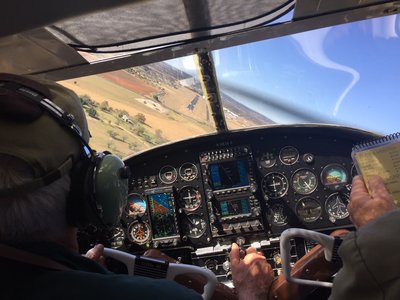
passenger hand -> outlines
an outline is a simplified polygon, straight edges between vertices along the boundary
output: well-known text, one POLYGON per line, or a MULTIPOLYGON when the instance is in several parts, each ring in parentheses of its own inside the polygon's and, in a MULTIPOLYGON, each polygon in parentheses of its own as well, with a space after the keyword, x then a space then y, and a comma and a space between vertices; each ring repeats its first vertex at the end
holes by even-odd
POLYGON ((352 187, 348 209, 351 220, 357 229, 381 216, 385 213, 397 209, 390 194, 386 188, 382 178, 378 176, 371 177, 368 183, 371 193, 370 195, 361 176, 357 176, 353 178, 352 187))
POLYGON ((232 276, 233 282, 238 295, 239 300, 242 299, 248 300, 263 299, 263 300, 267 299, 268 291, 274 279, 274 274, 271 265, 267 262, 265 257, 250 246, 246 251, 246 255, 242 260, 240 256, 240 249, 237 244, 233 243, 231 248, 230 257, 232 276))
POLYGON ((98 244, 93 247, 94 248, 89 249, 85 255, 84 256, 95 261, 103 266, 105 266, 104 247, 102 244, 98 244))

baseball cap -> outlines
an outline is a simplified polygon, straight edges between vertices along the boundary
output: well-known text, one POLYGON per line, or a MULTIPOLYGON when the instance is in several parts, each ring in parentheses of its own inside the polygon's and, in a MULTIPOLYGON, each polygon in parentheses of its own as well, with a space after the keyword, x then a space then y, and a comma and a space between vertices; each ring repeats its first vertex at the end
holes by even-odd
POLYGON ((46 185, 57 179, 70 170, 75 163, 85 154, 84 148, 89 140, 89 133, 86 118, 79 97, 72 91, 54 82, 29 76, 22 76, 10 74, 0 73, 0 153, 10 155, 21 159, 31 166, 34 173, 34 177, 39 179, 35 185, 37 187, 46 185))

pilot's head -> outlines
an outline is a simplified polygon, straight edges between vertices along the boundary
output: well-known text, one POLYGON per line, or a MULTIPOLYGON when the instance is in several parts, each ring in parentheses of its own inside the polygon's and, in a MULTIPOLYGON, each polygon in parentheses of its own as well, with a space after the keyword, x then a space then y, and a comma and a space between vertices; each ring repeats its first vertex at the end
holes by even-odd
POLYGON ((75 93, 53 82, 0 73, 0 241, 16 243, 37 240, 53 240, 59 238, 69 226, 66 218, 67 200, 70 188, 70 174, 73 166, 81 160, 85 153, 82 149, 89 139, 87 121, 80 100, 75 93), (57 116, 52 116, 42 105, 47 105, 50 110, 61 110, 53 112, 57 115, 66 112, 70 115, 60 116, 60 122, 56 121, 57 116), (69 119, 73 117, 73 124, 69 119), (65 117, 65 124, 61 121, 65 117), (66 126, 76 127, 70 129, 66 126), (77 136, 81 136, 82 142, 77 136), (75 135, 72 130, 77 131, 75 135))
POLYGON ((7 74, 0 74, 0 242, 17 243, 33 241, 65 241, 65 237, 79 225, 93 224, 99 226, 112 226, 117 224, 126 202, 128 187, 128 171, 121 159, 109 153, 97 153, 88 146, 89 134, 87 121, 79 98, 75 93, 54 82, 7 74))

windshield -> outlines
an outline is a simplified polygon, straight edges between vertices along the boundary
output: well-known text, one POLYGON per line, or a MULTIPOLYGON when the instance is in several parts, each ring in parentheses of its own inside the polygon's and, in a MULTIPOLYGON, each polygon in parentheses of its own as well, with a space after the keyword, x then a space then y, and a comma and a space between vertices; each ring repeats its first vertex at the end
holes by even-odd
POLYGON ((400 23, 398 15, 379 18, 316 30, 221 50, 214 52, 218 77, 223 91, 241 103, 263 115, 275 123, 286 124, 309 122, 318 123, 331 123, 351 126, 383 133, 390 133, 398 131, 397 115, 400 108, 400 104, 397 100, 400 80, 400 41, 399 37, 400 23))
MULTIPOLYGON (((224 113, 229 129, 233 129, 272 124, 319 123, 345 125, 387 134, 398 131, 397 116, 400 106, 397 98, 400 81, 399 39, 400 23, 398 16, 394 15, 336 26, 218 50, 212 53, 221 94, 224 113)), ((108 150, 124 157, 160 144, 214 132, 215 126, 210 109, 204 98, 193 57, 189 56, 158 63, 93 76, 67 80, 60 83, 78 92, 87 113, 92 136, 91 146, 99 150, 108 150)))

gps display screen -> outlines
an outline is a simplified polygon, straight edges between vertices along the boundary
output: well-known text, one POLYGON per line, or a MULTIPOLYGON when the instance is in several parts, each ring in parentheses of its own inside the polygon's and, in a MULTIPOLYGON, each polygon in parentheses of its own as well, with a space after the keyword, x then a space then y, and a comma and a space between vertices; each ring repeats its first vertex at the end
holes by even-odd
POLYGON ((214 190, 227 189, 236 187, 245 186, 249 184, 248 173, 248 164, 247 159, 238 159, 240 160, 219 163, 211 164, 209 165, 211 184, 214 190))
POLYGON ((223 201, 219 201, 220 211, 222 218, 226 217, 237 216, 243 215, 251 213, 249 199, 237 199, 239 200, 223 201))

